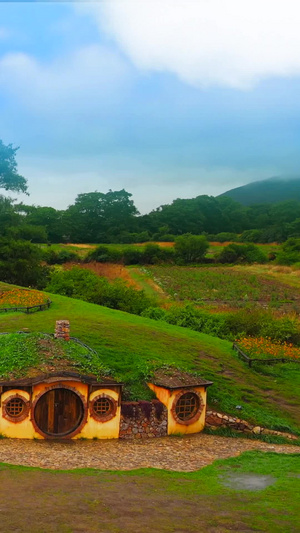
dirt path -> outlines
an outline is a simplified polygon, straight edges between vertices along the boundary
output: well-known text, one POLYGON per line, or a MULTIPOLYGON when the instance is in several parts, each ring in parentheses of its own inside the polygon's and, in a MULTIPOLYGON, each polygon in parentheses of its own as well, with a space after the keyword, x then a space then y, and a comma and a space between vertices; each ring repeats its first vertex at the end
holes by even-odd
POLYGON ((147 467, 177 471, 195 471, 211 463, 215 460, 236 456, 245 451, 252 450, 270 451, 281 453, 300 453, 300 447, 291 445, 275 445, 253 440, 220 437, 211 435, 198 434, 182 438, 174 437, 136 441, 105 440, 101 441, 82 441, 78 440, 60 441, 4 439, 0 441, 0 462, 20 465, 54 469, 95 468, 106 470, 128 470, 147 467))

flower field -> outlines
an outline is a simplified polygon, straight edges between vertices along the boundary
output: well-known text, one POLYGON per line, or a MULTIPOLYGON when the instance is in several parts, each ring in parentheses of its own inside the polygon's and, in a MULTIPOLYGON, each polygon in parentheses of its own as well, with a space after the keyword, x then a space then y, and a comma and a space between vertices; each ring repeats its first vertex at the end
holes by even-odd
POLYGON ((16 289, 12 289, 0 293, 0 308, 30 307, 38 305, 42 305, 47 303, 47 297, 43 293, 36 290, 16 289))
POLYGON ((253 359, 260 359, 264 360, 271 359, 282 359, 282 358, 300 361, 300 348, 286 342, 283 343, 271 341, 270 339, 261 337, 245 337, 237 341, 239 346, 244 352, 248 356, 253 359))

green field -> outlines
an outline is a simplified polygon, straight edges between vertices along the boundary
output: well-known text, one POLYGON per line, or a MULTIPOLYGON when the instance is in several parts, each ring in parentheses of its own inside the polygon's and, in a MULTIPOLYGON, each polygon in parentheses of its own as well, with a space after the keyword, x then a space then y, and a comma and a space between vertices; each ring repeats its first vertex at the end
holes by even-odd
POLYGON ((69 319, 71 324, 71 335, 79 338, 97 351, 101 365, 109 369, 114 377, 125 383, 124 398, 139 399, 150 399, 152 394, 146 384, 154 369, 163 366, 179 368, 196 373, 215 383, 209 390, 209 403, 215 408, 233 415, 241 416, 250 422, 274 429, 300 432, 299 406, 300 402, 300 373, 288 367, 281 370, 278 376, 249 369, 237 356, 232 349, 231 343, 203 334, 80 301, 57 295, 51 295, 52 305, 50 309, 30 315, 19 313, 10 313, 0 316, 0 332, 14 332, 26 328, 33 332, 53 333, 56 319, 69 319), (236 405, 242 406, 241 410, 237 411, 236 405))
POLYGON ((1 529, 6 532, 29 531, 24 524, 30 524, 30 533, 78 532, 91 533, 105 532, 112 533, 152 532, 167 533, 229 532, 233 531, 244 532, 295 533, 299 531, 300 484, 300 456, 257 452, 246 452, 239 457, 215 462, 201 470, 190 473, 145 469, 118 472, 94 470, 53 471, 0 464, 1 496, 1 529))
POLYGON ((217 266, 209 267, 190 267, 163 265, 146 266, 143 270, 144 275, 151 277, 159 286, 167 294, 174 300, 181 301, 191 301, 197 304, 204 302, 229 302, 240 305, 250 302, 262 302, 271 306, 279 306, 284 303, 292 303, 296 311, 300 306, 299 294, 289 284, 267 273, 260 273, 252 272, 250 267, 246 266, 228 267, 217 266))

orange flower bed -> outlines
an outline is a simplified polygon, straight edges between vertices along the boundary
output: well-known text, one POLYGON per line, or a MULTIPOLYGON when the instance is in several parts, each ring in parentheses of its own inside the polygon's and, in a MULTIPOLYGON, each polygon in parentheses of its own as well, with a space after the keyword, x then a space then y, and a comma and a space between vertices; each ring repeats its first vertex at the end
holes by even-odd
POLYGON ((280 342, 272 341, 268 338, 258 337, 259 338, 251 337, 245 337, 237 341, 238 345, 250 358, 257 359, 287 358, 296 359, 300 359, 300 348, 293 345, 293 344, 285 342, 280 342))
POLYGON ((41 305, 47 303, 47 297, 41 292, 35 290, 17 289, 12 289, 12 290, 4 292, 0 294, 0 308, 28 307, 31 307, 37 305, 41 305))

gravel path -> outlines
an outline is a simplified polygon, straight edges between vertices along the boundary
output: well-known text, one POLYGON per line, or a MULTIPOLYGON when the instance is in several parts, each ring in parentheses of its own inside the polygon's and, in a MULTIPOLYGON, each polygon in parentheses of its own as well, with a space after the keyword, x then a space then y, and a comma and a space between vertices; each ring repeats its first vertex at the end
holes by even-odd
POLYGON ((230 438, 201 434, 183 437, 174 437, 151 439, 140 441, 105 440, 101 441, 83 441, 77 440, 62 441, 7 439, 0 440, 0 462, 20 465, 54 469, 94 468, 106 470, 127 470, 148 467, 178 471, 194 471, 211 463, 215 460, 236 456, 247 450, 254 450, 271 451, 281 453, 298 453, 300 458, 300 448, 292 445, 278 445, 240 438, 230 438))

